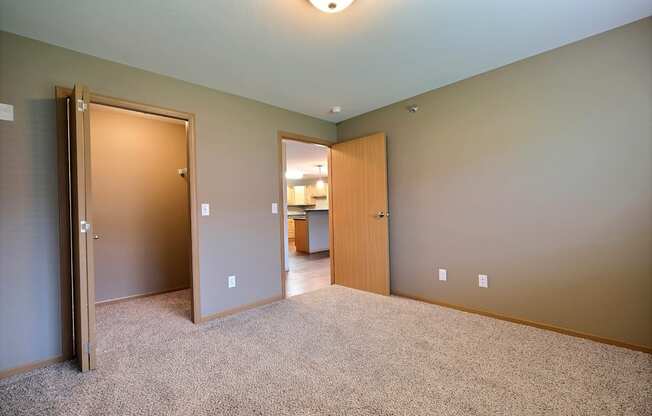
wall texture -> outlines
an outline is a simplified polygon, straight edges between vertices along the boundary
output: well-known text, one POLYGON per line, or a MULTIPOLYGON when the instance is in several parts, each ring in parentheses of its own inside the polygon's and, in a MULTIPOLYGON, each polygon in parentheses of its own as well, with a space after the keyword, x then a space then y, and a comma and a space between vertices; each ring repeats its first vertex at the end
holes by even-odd
POLYGON ((345 139, 383 130, 388 135, 391 254, 391 286, 393 291, 553 325, 652 348, 652 19, 647 19, 425 94, 338 124, 338 138, 345 139), (489 289, 478 288, 478 273, 489 274, 489 289), (448 268, 448 282, 439 282, 435 276, 438 267, 448 268), (413 104, 421 106, 416 114, 407 113, 406 106, 413 104))
POLYGON ((100 237, 94 244, 96 302, 191 287, 191 278, 189 196, 189 179, 180 176, 176 170, 187 167, 187 138, 185 122, 169 118, 157 117, 90 104, 93 219, 93 232, 100 237))
POLYGON ((15 105, 15 122, 0 121, 0 370, 54 357, 61 353, 61 337, 59 277, 57 178, 54 85, 71 86, 76 82, 85 83, 95 93, 196 113, 198 202, 211 202, 211 217, 199 217, 199 246, 202 314, 207 315, 280 295, 280 242, 278 217, 271 213, 271 203, 278 200, 278 166, 277 131, 282 130, 334 140, 337 130, 333 124, 257 102, 78 53, 0 31, 0 102, 15 105), (226 279, 231 273, 238 276, 238 288, 228 290, 226 279))

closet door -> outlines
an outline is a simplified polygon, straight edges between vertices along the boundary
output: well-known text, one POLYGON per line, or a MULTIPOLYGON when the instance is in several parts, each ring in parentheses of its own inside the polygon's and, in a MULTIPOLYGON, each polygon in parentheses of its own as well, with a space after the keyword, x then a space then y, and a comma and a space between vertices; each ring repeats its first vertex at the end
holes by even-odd
POLYGON ((96 368, 95 345, 95 300, 92 226, 90 146, 90 93, 89 88, 76 84, 71 95, 69 116, 70 130, 70 155, 72 235, 74 302, 75 349, 80 368, 83 372, 96 368))

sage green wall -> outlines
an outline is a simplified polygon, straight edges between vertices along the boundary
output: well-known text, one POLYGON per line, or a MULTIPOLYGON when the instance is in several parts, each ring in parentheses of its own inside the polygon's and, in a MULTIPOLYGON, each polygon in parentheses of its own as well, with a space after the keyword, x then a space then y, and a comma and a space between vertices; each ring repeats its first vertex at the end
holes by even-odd
MULTIPOLYGON (((57 178, 54 85, 71 86, 76 82, 84 83, 97 93, 195 113, 198 157, 198 201, 211 203, 211 217, 199 217, 199 241, 202 315, 206 315, 280 295, 280 241, 278 216, 271 213, 271 204, 278 201, 278 167, 277 130, 284 130, 327 139, 337 137, 334 124, 264 104, 75 52, 0 31, 0 102, 15 105, 15 122, 0 121, 0 370, 57 356, 61 353, 60 320, 57 178), (237 289, 227 289, 227 275, 236 274, 238 281, 237 289)), ((187 65, 201 65, 200 61, 187 65)))
POLYGON ((651 18, 554 50, 346 121, 338 125, 339 140, 382 130, 388 134, 390 221, 391 283, 392 291, 539 322, 632 343, 652 347, 652 22, 651 18), (478 273, 489 274, 489 289, 478 288, 478 273), (448 282, 439 282, 435 274, 438 267, 448 268, 448 282), (406 112, 407 105, 420 105, 416 115, 406 112))

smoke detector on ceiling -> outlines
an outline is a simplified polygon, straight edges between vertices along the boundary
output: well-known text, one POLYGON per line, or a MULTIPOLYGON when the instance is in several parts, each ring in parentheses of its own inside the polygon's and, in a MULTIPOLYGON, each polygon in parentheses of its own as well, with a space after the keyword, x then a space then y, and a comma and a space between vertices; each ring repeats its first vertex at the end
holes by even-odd
POLYGON ((342 110, 340 106, 333 106, 330 111, 331 113, 336 114, 341 112, 342 110))

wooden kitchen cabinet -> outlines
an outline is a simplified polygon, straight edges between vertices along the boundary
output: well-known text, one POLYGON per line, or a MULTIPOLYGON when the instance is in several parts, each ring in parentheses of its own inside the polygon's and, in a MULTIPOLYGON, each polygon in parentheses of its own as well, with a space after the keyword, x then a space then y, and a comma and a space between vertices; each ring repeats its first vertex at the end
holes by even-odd
POLYGON ((328 187, 326 186, 320 190, 315 184, 310 184, 308 185, 301 185, 287 186, 287 199, 288 205, 316 205, 316 199, 328 199, 328 187))
POLYGON ((306 219, 294 219, 295 246, 297 251, 308 253, 309 252, 308 235, 308 223, 306 219))
POLYGON ((307 209, 305 219, 295 218, 295 245, 297 251, 311 254, 313 253, 327 251, 329 250, 329 221, 328 210, 324 209, 307 209))
POLYGON ((288 220, 288 238, 292 239, 295 238, 295 226, 294 219, 290 218, 288 220))

